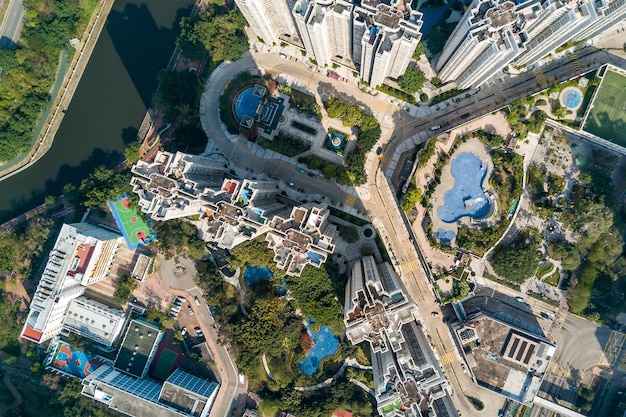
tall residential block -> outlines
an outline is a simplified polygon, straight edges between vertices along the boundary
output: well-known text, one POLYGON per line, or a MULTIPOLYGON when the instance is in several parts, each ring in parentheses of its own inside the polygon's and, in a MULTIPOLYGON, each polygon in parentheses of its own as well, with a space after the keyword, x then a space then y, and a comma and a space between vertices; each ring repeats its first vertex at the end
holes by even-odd
POLYGON ((459 88, 467 88, 480 85, 490 78, 519 54, 522 42, 517 25, 518 15, 513 2, 509 1, 502 2, 498 0, 474 0, 449 38, 438 60, 436 67, 439 76, 444 82, 455 81, 459 88))
POLYGON ((435 66, 439 77, 444 81, 455 81, 460 88, 477 87, 495 75, 506 65, 527 66, 535 64, 561 46, 571 41, 587 40, 599 35, 626 18, 626 0, 587 0, 573 1, 551 0, 532 0, 515 3, 509 0, 473 0, 468 9, 449 38, 435 66))
POLYGON ((285 0, 234 0, 252 29, 266 44, 270 44, 292 39, 297 33, 291 13, 289 2, 285 0))
POLYGON ((422 14, 412 11, 408 0, 363 0, 359 6, 354 6, 351 2, 343 0, 298 0, 293 9, 293 15, 301 39, 308 56, 316 61, 318 66, 325 67, 337 64, 358 72, 362 80, 374 87, 383 83, 387 77, 396 79, 403 75, 421 38, 422 14))

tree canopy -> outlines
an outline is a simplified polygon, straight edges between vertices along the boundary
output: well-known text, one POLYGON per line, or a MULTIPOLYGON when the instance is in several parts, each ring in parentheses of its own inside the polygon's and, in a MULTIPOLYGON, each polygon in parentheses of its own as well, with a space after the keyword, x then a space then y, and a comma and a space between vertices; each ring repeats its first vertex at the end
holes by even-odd
POLYGON ((508 244, 499 246, 494 254, 491 262, 495 272, 502 278, 515 283, 521 283, 533 275, 537 267, 537 255, 536 251, 539 243, 537 239, 538 237, 536 230, 532 229, 526 229, 519 232, 519 234, 508 244))
POLYGON ((401 89, 406 92, 410 94, 414 94, 421 89, 426 80, 425 74, 418 68, 413 67, 409 67, 405 72, 399 79, 398 83, 401 89))

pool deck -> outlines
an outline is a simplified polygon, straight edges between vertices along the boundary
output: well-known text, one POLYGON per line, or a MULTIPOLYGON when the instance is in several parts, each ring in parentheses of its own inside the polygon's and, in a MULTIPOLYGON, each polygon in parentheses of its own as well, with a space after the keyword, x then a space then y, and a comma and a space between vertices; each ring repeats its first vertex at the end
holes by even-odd
MULTIPOLYGON (((458 233, 458 223, 470 225, 470 217, 464 217, 453 223, 446 223, 440 220, 436 210, 444 203, 444 195, 447 191, 451 190, 455 180, 451 172, 451 164, 448 164, 443 167, 441 178, 441 182, 435 189, 432 195, 431 200, 433 207, 431 210, 431 217, 433 224, 433 230, 437 230, 440 228, 451 230, 456 234, 458 233)), ((493 171, 493 163, 485 147, 477 138, 473 138, 464 143, 461 143, 452 157, 451 161, 458 155, 464 152, 470 152, 475 154, 483 163, 487 162, 487 171, 484 179, 482 183, 483 190, 490 189, 488 181, 493 171)))

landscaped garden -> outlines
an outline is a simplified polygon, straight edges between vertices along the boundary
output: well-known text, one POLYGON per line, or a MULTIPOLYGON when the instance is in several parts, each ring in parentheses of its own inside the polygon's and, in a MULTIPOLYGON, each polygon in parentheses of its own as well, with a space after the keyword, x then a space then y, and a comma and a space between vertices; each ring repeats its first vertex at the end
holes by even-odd
MULTIPOLYGON (((285 276, 284 271, 278 269, 272 260, 274 255, 262 236, 233 248, 227 260, 232 267, 244 271, 242 286, 245 290, 245 299, 240 300, 237 291, 230 284, 226 284, 213 266, 199 267, 198 285, 209 294, 207 301, 216 307, 215 317, 220 325, 220 335, 226 340, 233 340, 232 351, 236 357, 239 368, 250 378, 251 389, 260 393, 269 410, 275 405, 293 404, 291 411, 306 416, 307 410, 326 406, 328 399, 313 406, 310 399, 317 398, 315 392, 302 396, 293 386, 310 386, 335 375, 347 357, 357 357, 362 362, 368 362, 360 348, 337 339, 344 332, 343 316, 337 298, 343 295, 346 277, 339 274, 337 267, 330 260, 319 268, 306 266, 300 277, 285 276), (263 364, 262 357, 266 358, 268 374, 263 364)), ((347 399, 353 409, 367 410, 364 415, 370 415, 373 410, 368 402, 354 403, 347 399)), ((350 390, 354 398, 365 399, 359 392, 350 390)), ((343 386, 340 378, 336 386, 343 386)))

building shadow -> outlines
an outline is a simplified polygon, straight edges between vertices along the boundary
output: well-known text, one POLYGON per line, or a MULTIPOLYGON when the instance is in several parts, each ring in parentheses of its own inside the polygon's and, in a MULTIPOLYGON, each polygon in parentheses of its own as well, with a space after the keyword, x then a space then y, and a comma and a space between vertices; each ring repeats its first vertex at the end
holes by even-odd
MULTIPOLYGON (((175 41, 179 31, 178 23, 183 16, 188 16, 191 10, 192 4, 178 9, 173 22, 166 27, 160 26, 156 22, 148 5, 144 3, 127 3, 122 11, 112 10, 109 15, 106 26, 114 46, 145 106, 149 107, 152 96, 157 86, 157 74, 151 70, 166 67, 175 46, 175 41)), ((178 3, 184 4, 183 0, 178 3)), ((153 8, 161 6, 154 5, 153 8)))

